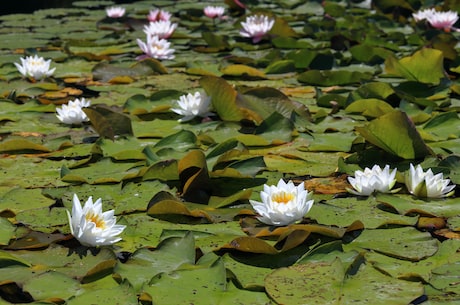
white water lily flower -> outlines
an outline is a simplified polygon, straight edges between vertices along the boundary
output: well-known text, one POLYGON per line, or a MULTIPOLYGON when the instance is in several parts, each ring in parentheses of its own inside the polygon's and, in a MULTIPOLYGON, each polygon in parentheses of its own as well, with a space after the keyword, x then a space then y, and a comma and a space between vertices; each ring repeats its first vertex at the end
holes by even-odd
POLYGON ((147 35, 148 36, 157 36, 162 39, 166 39, 170 37, 173 33, 177 27, 178 23, 172 23, 168 20, 165 21, 161 20, 160 21, 150 22, 149 25, 145 25, 144 27, 144 31, 147 35))
POLYGON ((51 59, 45 61, 44 57, 39 57, 36 55, 34 56, 28 56, 24 58, 20 58, 22 64, 14 63, 20 73, 24 76, 29 78, 33 78, 35 80, 40 80, 53 74, 56 68, 50 69, 51 59))
POLYGON ((125 8, 121 7, 110 7, 106 8, 106 13, 108 17, 113 18, 120 18, 124 16, 125 12, 125 8))
POLYGON ((223 15, 225 11, 225 8, 220 6, 206 6, 204 9, 204 13, 207 17, 212 18, 221 18, 223 15))
POLYGON ((173 59, 176 57, 172 54, 176 51, 174 49, 170 48, 170 44, 167 40, 158 38, 157 36, 153 36, 147 35, 147 40, 145 44, 141 39, 137 39, 137 42, 142 51, 146 54, 137 58, 142 59, 146 57, 150 57, 161 60, 166 59, 173 59))
POLYGON ((285 183, 281 178, 277 185, 273 185, 269 186, 265 184, 264 189, 260 194, 262 202, 250 200, 251 205, 258 214, 258 220, 266 224, 277 226, 285 226, 296 222, 302 219, 310 210, 314 202, 311 198, 312 194, 305 189, 303 181, 296 187, 292 181, 285 183))
POLYGON ((265 15, 256 15, 252 16, 248 16, 244 22, 241 22, 242 27, 240 33, 243 37, 247 37, 252 38, 254 44, 255 43, 259 42, 263 37, 265 35, 270 31, 274 24, 275 20, 265 15))
POLYGON ((392 189, 396 182, 395 176, 396 174, 396 168, 390 174, 390 169, 389 165, 386 165, 383 170, 377 165, 375 165, 370 169, 366 167, 364 171, 355 171, 355 177, 348 177, 349 183, 353 186, 354 190, 350 189, 346 189, 351 193, 357 195, 364 196, 368 196, 375 192, 387 193, 391 192, 391 188, 392 189))
POLYGON ((423 20, 427 20, 429 16, 433 15, 436 12, 434 8, 430 8, 428 9, 424 9, 412 14, 413 17, 416 22, 423 21, 423 20))
POLYGON ((83 208, 78 197, 75 193, 73 199, 72 214, 67 211, 71 232, 74 237, 84 246, 105 246, 114 244, 122 239, 119 235, 122 233, 126 226, 116 224, 116 218, 114 215, 114 209, 102 213, 102 200, 99 198, 93 205, 92 197, 89 197, 83 208))
POLYGON ((82 108, 89 107, 91 103, 89 100, 85 100, 85 97, 80 99, 76 99, 73 101, 69 101, 68 104, 63 104, 60 109, 59 107, 56 108, 57 114, 57 118, 62 122, 66 124, 73 124, 77 125, 90 120, 82 109, 82 108))
POLYGON ((168 12, 163 10, 156 9, 150 11, 147 17, 150 22, 160 21, 161 20, 165 21, 170 20, 171 16, 172 15, 168 12))
POLYGON ((447 32, 449 32, 452 28, 454 24, 458 21, 459 17, 457 12, 452 11, 449 11, 445 12, 435 12, 427 16, 427 20, 429 24, 433 27, 437 29, 442 29, 447 32))
POLYGON ((453 195, 456 185, 449 185, 450 181, 449 179, 443 179, 443 174, 441 173, 434 175, 431 169, 428 169, 425 173, 419 163, 415 168, 411 163, 409 171, 410 172, 406 172, 405 184, 409 192, 414 195, 418 197, 434 198, 438 198, 447 197, 453 195))
POLYGON ((189 121, 198 116, 201 117, 206 117, 214 114, 210 110, 211 102, 211 98, 204 93, 196 92, 192 95, 190 92, 189 94, 180 96, 177 102, 178 108, 172 108, 171 110, 179 114, 185 116, 178 121, 183 122, 189 121))

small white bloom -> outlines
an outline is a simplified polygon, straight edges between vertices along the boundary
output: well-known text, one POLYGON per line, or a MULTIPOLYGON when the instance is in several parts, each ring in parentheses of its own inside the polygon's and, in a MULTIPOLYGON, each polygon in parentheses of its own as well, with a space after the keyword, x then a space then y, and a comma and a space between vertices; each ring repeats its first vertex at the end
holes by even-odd
POLYGON ((53 74, 56 68, 50 69, 51 59, 45 61, 43 57, 39 57, 36 55, 34 56, 28 56, 24 58, 20 58, 22 65, 18 64, 19 63, 14 63, 20 73, 24 76, 29 78, 33 78, 35 80, 40 80, 53 74))
POLYGON ((449 179, 443 179, 443 174, 441 173, 434 175, 431 169, 428 169, 425 173, 419 163, 415 168, 411 163, 409 171, 410 172, 406 172, 406 176, 405 183, 407 188, 410 193, 414 195, 419 197, 434 198, 438 198, 447 197, 453 195, 456 185, 449 185, 450 181, 449 179))
POLYGON ((144 27, 144 31, 147 35, 148 36, 157 36, 161 39, 166 39, 170 37, 173 33, 177 27, 177 23, 172 23, 168 20, 165 21, 161 20, 160 21, 150 22, 149 25, 145 25, 144 27))
POLYGON ((435 12, 430 15, 427 16, 427 20, 429 24, 433 27, 437 29, 442 29, 447 32, 450 31, 454 24, 458 21, 459 17, 457 12, 452 11, 449 11, 445 12, 435 12))
POLYGON ((396 182, 395 176, 396 174, 396 168, 390 173, 389 165, 386 165, 383 170, 377 165, 375 165, 370 169, 366 167, 364 171, 355 171, 355 177, 348 177, 348 180, 355 190, 347 189, 350 193, 357 195, 364 196, 368 196, 377 191, 383 193, 389 193, 395 184, 396 182))
POLYGON ((372 8, 372 0, 364 0, 360 2, 350 2, 350 3, 352 6, 360 8, 365 9, 371 10, 372 8))
POLYGON ((206 117, 214 114, 210 112, 211 98, 206 95, 205 93, 196 92, 192 95, 190 92, 189 94, 180 96, 178 101, 176 101, 179 108, 172 108, 171 110, 179 114, 185 116, 178 121, 183 122, 189 121, 198 116, 201 117, 206 117))
POLYGON ((150 11, 147 17, 150 22, 160 21, 161 20, 165 21, 170 20, 171 16, 172 15, 168 12, 163 10, 156 9, 150 11))
POLYGON ((206 6, 204 9, 204 13, 207 17, 212 18, 221 18, 223 15, 225 11, 225 8, 220 6, 206 6))
POLYGON ((71 232, 74 237, 84 246, 102 246, 111 245, 121 240, 122 238, 118 236, 122 233, 126 226, 116 224, 116 218, 114 215, 114 209, 102 213, 102 200, 99 198, 93 205, 92 197, 89 197, 83 208, 78 197, 75 193, 73 199, 72 214, 67 211, 71 232))
POLYGON ((273 26, 275 22, 275 20, 265 15, 256 15, 252 16, 248 16, 244 22, 240 22, 243 28, 240 31, 240 36, 252 38, 254 44, 261 40, 263 36, 269 32, 273 26))
POLYGON ((423 21, 423 20, 427 20, 429 16, 433 15, 436 12, 434 8, 430 8, 428 9, 424 9, 412 14, 413 17, 416 22, 423 21))
POLYGON ((125 12, 125 8, 121 7, 110 7, 106 8, 106 13, 108 17, 113 18, 120 18, 124 16, 125 12))
POLYGON ((89 121, 89 119, 85 113, 82 108, 90 106, 91 102, 84 99, 86 98, 82 98, 80 99, 76 99, 73 101, 69 101, 68 104, 63 104, 61 108, 57 107, 56 109, 57 113, 57 118, 62 122, 66 124, 79 124, 89 121))
POLYGON ((266 224, 278 226, 283 226, 291 224, 302 219, 306 213, 308 213, 315 201, 311 199, 312 193, 305 189, 303 181, 296 187, 292 181, 290 181, 286 184, 281 178, 277 185, 273 185, 269 186, 265 184, 264 189, 260 194, 262 202, 250 200, 250 202, 254 209, 259 215, 258 220, 266 224))
MULTIPOLYGON (((175 58, 174 54, 175 50, 170 48, 170 44, 167 40, 158 38, 157 36, 153 36, 147 35, 147 42, 145 43, 141 40, 137 38, 137 42, 142 51, 145 53, 146 57, 150 57, 162 60, 165 59, 173 59, 175 58)), ((139 59, 144 57, 140 56, 139 59)))

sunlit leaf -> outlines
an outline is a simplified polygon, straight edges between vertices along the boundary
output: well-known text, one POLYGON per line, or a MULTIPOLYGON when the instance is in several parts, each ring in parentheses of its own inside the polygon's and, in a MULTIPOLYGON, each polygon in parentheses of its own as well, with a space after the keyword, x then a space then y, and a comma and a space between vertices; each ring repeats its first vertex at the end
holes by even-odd
POLYGON ((390 153, 405 159, 417 159, 429 155, 431 152, 429 148, 424 143, 415 127, 405 113, 398 111, 394 111, 379 117, 364 127, 356 127, 357 130, 366 140, 375 145, 390 153))
POLYGON ((239 121, 244 118, 244 115, 236 104, 236 99, 237 93, 235 89, 229 84, 221 78, 216 77, 212 76, 204 76, 200 81, 201 85, 212 100, 212 104, 214 108, 218 114, 223 120, 234 121, 239 121))
POLYGON ((37 144, 25 139, 13 139, 0 143, 0 151, 2 152, 15 153, 32 153, 49 152, 50 150, 44 146, 43 145, 37 144))
POLYGON ((366 116, 373 117, 378 117, 387 113, 394 111, 393 107, 387 103, 381 100, 377 99, 362 99, 355 101, 348 106, 345 110, 349 112, 357 112, 361 113, 366 116))
POLYGON ((403 77, 409 80, 425 83, 439 84, 441 78, 445 78, 443 66, 443 55, 441 51, 429 48, 423 48, 412 55, 398 60, 395 56, 389 56, 385 62, 385 68, 386 72, 392 74, 403 77))
POLYGON ((222 68, 221 71, 224 75, 231 76, 239 76, 244 78, 255 79, 266 78, 265 73, 255 68, 249 66, 243 65, 229 65, 229 66, 222 68))

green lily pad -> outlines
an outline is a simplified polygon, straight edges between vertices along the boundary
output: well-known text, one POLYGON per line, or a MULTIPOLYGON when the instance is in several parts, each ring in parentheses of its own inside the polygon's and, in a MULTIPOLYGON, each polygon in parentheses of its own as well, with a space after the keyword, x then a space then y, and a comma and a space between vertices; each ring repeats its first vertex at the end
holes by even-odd
POLYGON ((298 82, 306 83, 310 85, 327 86, 331 86, 353 84, 358 83, 372 79, 372 75, 368 73, 346 71, 346 70, 329 71, 325 70, 311 70, 298 75, 298 82))
POLYGON ((427 48, 423 48, 412 55, 398 60, 393 56, 388 57, 385 62, 385 69, 387 73, 401 76, 409 80, 425 83, 439 84, 441 79, 445 77, 443 66, 443 53, 439 50, 427 48))
POLYGON ((355 221, 359 220, 364 224, 365 228, 377 228, 389 225, 415 225, 417 221, 417 217, 410 217, 386 212, 378 208, 376 200, 372 198, 369 198, 365 200, 354 198, 331 199, 326 203, 315 203, 307 215, 308 217, 317 221, 322 224, 329 225, 336 225, 344 227, 355 221))
POLYGON ((160 273, 174 271, 181 268, 182 265, 192 265, 195 261, 195 250, 193 234, 186 234, 183 238, 173 237, 163 240, 154 251, 144 248, 137 250, 125 264, 121 264, 116 267, 115 272, 123 279, 127 279, 136 291, 140 291, 143 285, 149 282, 155 276, 160 273))
POLYGON ((413 124, 405 113, 398 111, 392 111, 374 120, 364 127, 357 127, 356 129, 366 140, 375 145, 390 153, 405 159, 415 159, 424 157, 432 153, 421 138, 420 135, 413 124))
POLYGON ((430 234, 426 232, 421 232, 412 227, 401 227, 403 228, 383 229, 366 229, 355 239, 351 242, 343 246, 345 251, 348 251, 354 249, 370 249, 389 256, 412 261, 419 261, 433 255, 438 251, 439 243, 437 240, 432 239, 430 234))

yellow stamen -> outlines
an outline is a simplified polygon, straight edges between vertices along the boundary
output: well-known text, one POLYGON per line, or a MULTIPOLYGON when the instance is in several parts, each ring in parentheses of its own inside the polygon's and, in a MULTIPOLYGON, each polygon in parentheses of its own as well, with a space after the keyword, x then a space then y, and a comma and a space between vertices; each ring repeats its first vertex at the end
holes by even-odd
POLYGON ((85 217, 87 221, 91 221, 91 222, 95 223, 96 227, 99 228, 105 228, 105 222, 103 218, 99 214, 95 214, 92 212, 88 212, 85 217))
POLYGON ((272 200, 273 202, 286 204, 295 198, 295 195, 292 193, 287 193, 283 191, 282 191, 272 195, 272 200))

